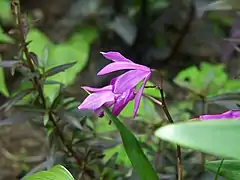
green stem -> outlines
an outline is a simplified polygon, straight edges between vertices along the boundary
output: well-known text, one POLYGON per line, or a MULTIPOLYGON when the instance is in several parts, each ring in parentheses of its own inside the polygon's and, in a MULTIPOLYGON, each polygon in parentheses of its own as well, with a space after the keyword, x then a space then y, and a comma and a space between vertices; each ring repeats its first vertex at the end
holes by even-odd
MULTIPOLYGON (((183 178, 182 164, 181 149, 181 148, 178 144, 177 147, 177 178, 178 180, 182 180, 183 178)), ((164 112, 167 117, 167 118, 169 121, 169 122, 173 124, 174 122, 169 112, 165 101, 163 89, 159 87, 158 88, 160 92, 162 102, 162 106, 161 106, 164 112)))
POLYGON ((224 159, 222 159, 219 166, 215 176, 214 180, 218 180, 219 175, 220 171, 221 168, 223 163, 224 159))

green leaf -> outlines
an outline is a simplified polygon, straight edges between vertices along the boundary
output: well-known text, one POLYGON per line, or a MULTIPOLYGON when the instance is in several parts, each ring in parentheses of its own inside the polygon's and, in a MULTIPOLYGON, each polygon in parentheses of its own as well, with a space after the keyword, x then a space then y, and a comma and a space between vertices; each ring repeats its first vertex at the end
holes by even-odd
MULTIPOLYGON (((57 46, 53 49, 53 50, 49 58, 53 67, 59 66, 63 66, 63 64, 70 64, 74 61, 76 61, 76 64, 72 67, 62 72, 54 75, 46 79, 49 80, 53 80, 62 83, 66 86, 72 84, 76 76, 85 66, 87 62, 88 58, 88 51, 84 51, 86 50, 80 48, 80 50, 78 49, 73 48, 71 45, 67 44, 62 44, 57 46)), ((45 95, 50 99, 51 103, 59 90, 59 85, 45 85, 44 87, 45 95)), ((87 48, 90 48, 87 46, 89 45, 84 42, 81 43, 86 44, 87 48)))
POLYGON ((0 19, 4 21, 11 21, 12 19, 11 11, 10 6, 10 1, 8 0, 1 0, 0 3, 1 10, 0 13, 0 19))
POLYGON ((76 64, 76 62, 70 62, 72 63, 63 64, 52 68, 45 72, 44 76, 46 77, 53 76, 70 68, 76 64))
MULTIPOLYGON (((145 121, 149 121, 153 119, 156 120, 158 116, 155 110, 154 103, 150 100, 142 96, 140 104, 138 111, 138 115, 144 118, 145 121)), ((134 101, 130 101, 127 105, 120 114, 124 117, 131 117, 133 116, 134 108, 134 101)))
POLYGON ((1 106, 1 108, 5 108, 5 110, 9 110, 13 106, 15 105, 25 97, 31 93, 34 92, 33 89, 25 89, 27 90, 23 90, 17 93, 12 97, 10 97, 10 100, 6 102, 6 103, 1 106))
POLYGON ((104 108, 105 111, 110 120, 114 121, 113 122, 116 126, 120 134, 122 139, 123 145, 128 156, 134 168, 140 177, 141 180, 150 180, 148 179, 154 180, 158 180, 158 177, 151 164, 145 155, 142 149, 141 148, 139 143, 135 137, 130 130, 126 127, 124 125, 121 121, 117 118, 106 108, 104 108))
POLYGON ((26 121, 30 120, 36 117, 41 116, 41 114, 37 112, 29 112, 23 111, 21 112, 16 112, 12 114, 7 118, 3 120, 0 120, 0 126, 10 125, 14 124, 23 123, 26 121))
MULTIPOLYGON (((226 178, 230 180, 239 180, 240 178, 240 161, 238 160, 224 160, 220 170, 219 173, 219 175, 226 178)), ((216 173, 218 170, 219 165, 220 167, 221 161, 210 161, 205 164, 205 168, 210 171, 216 173)))
POLYGON ((108 149, 107 148, 104 152, 105 156, 104 155, 104 160, 109 160, 107 159, 111 158, 117 151, 118 155, 116 159, 116 163, 119 164, 123 165, 128 168, 130 168, 132 166, 127 154, 126 153, 126 152, 122 144, 120 144, 112 148, 108 149))
POLYGON ((181 145, 181 146, 190 148, 204 152, 224 157, 229 157, 236 158, 240 159, 240 148, 239 143, 240 133, 240 120, 235 120, 228 119, 224 120, 216 120, 189 122, 180 123, 169 125, 162 127, 155 132, 155 135, 164 140, 181 145))
MULTIPOLYGON (((160 97, 160 93, 158 89, 156 88, 145 88, 143 92, 144 93, 154 97, 159 98, 160 97)), ((148 81, 146 85, 147 86, 156 86, 156 85, 149 81, 148 81)), ((138 85, 137 87, 139 88, 141 86, 138 85)))
POLYGON ((42 67, 46 67, 48 63, 49 51, 49 46, 47 45, 45 45, 42 52, 41 63, 42 61, 42 67))
POLYGON ((43 117, 43 122, 44 126, 46 126, 49 120, 49 114, 50 113, 46 112, 43 117))
POLYGON ((212 103, 225 107, 225 108, 230 110, 233 109, 237 109, 238 107, 237 105, 240 101, 240 93, 226 93, 224 94, 223 94, 211 97, 212 98, 207 98, 206 101, 208 104, 212 103))
POLYGON ((42 65, 45 63, 41 61, 43 60, 42 56, 44 55, 42 55, 44 47, 46 47, 47 44, 49 48, 51 47, 52 49, 53 45, 52 43, 45 35, 45 34, 40 31, 36 29, 31 29, 28 34, 27 37, 27 41, 31 41, 31 42, 28 46, 29 50, 35 53, 39 59, 39 64, 42 65))
POLYGON ((222 89, 219 87, 224 87, 224 86, 227 81, 227 76, 225 72, 224 71, 224 66, 222 65, 214 65, 207 63, 202 63, 199 70, 196 66, 194 66, 190 67, 185 70, 180 72, 174 80, 174 82, 180 86, 184 87, 200 94, 214 95, 218 94, 218 91, 222 89))
MULTIPOLYGON (((9 94, 6 84, 4 71, 2 67, 0 67, 0 85, 1 83, 0 90, 0 94, 1 92, 4 96, 8 97, 9 95, 9 94)), ((1 56, 0 58, 0 65, 1 63, 1 56)))
POLYGON ((46 171, 42 171, 29 176, 24 177, 23 180, 74 180, 74 179, 70 172, 64 167, 60 165, 57 165, 53 167, 46 171))

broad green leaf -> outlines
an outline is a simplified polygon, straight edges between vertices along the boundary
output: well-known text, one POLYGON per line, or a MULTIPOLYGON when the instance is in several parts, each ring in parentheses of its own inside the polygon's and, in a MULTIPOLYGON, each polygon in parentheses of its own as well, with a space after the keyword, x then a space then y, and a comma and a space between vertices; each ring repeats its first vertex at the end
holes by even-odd
POLYGON ((240 92, 240 85, 239 80, 229 80, 224 84, 223 88, 222 88, 217 92, 220 94, 230 92, 240 92))
POLYGON ((31 41, 31 42, 28 46, 29 50, 33 52, 37 55, 39 60, 39 64, 42 65, 45 63, 41 61, 42 59, 43 53, 42 53, 44 48, 45 48, 47 44, 49 48, 52 48, 53 46, 52 42, 47 38, 45 34, 40 31, 36 29, 31 29, 28 34, 27 37, 27 41, 31 41))
MULTIPOLYGON (((145 88, 143 92, 144 93, 154 97, 159 98, 160 97, 160 93, 158 89, 156 88, 145 88)), ((149 81, 148 81, 146 85, 147 86, 156 86, 156 85, 149 81)))
MULTIPOLYGON (((219 175, 228 179, 229 180, 239 180, 240 178, 240 161, 238 160, 224 160, 220 170, 219 173, 219 175)), ((205 168, 210 171, 216 173, 218 171, 218 167, 220 166, 221 161, 210 161, 205 164, 205 168)))
POLYGON ((0 19, 3 21, 11 21, 12 19, 11 11, 10 6, 10 1, 8 0, 0 0, 0 9, 1 7, 0 14, 0 19))
POLYGON ((192 90, 193 91, 199 93, 204 93, 208 95, 215 95, 219 93, 218 91, 227 83, 227 76, 225 72, 224 71, 224 66, 222 65, 214 65, 206 63, 202 63, 199 70, 196 66, 194 66, 190 67, 185 70, 180 72, 174 80, 176 84, 180 86, 185 87, 192 90))
POLYGON ((118 155, 116 159, 117 164, 121 164, 125 166, 126 167, 131 167, 131 162, 128 157, 128 155, 127 155, 125 150, 123 146, 121 145, 122 144, 118 145, 115 147, 108 149, 104 151, 105 157, 104 155, 104 160, 106 160, 113 156, 117 151, 118 155))
MULTIPOLYGON (((1 92, 4 96, 8 97, 9 95, 9 94, 6 84, 5 78, 4 71, 2 67, 0 67, 0 85, 1 83, 0 90, 0 94, 1 92)), ((0 64, 1 62, 1 56, 0 58, 0 64)))
POLYGON ((70 172, 64 167, 60 165, 57 165, 53 167, 46 171, 42 171, 29 176, 24 177, 23 180, 74 180, 74 179, 70 172))
MULTIPOLYGON (((53 80, 61 83, 67 86, 71 84, 74 80, 76 76, 85 66, 87 62, 88 58, 88 51, 85 51, 80 48, 81 49, 76 49, 71 46, 67 44, 63 44, 56 46, 53 50, 51 55, 49 59, 51 59, 52 63, 52 66, 59 66, 65 64, 71 63, 75 60, 76 64, 70 68, 66 70, 48 78, 46 79, 49 80, 53 80)), ((59 90, 59 85, 45 85, 44 92, 45 90, 45 95, 49 97, 51 103, 59 90)))
MULTIPOLYGON (((150 100, 144 97, 142 97, 138 111, 138 113, 137 114, 145 120, 147 121, 152 120, 154 119, 155 121, 158 117, 158 116, 155 110, 154 103, 150 100)), ((134 108, 134 101, 130 101, 126 107, 123 110, 120 115, 124 117, 131 117, 133 116, 134 108)))
POLYGON ((148 179, 154 180, 158 180, 158 177, 151 164, 147 158, 142 150, 138 141, 132 133, 127 127, 125 127, 123 123, 117 118, 106 108, 104 108, 105 112, 109 118, 116 126, 120 134, 122 139, 123 145, 128 156, 133 166, 133 167, 140 177, 141 180, 150 180, 148 179))
POLYGON ((235 120, 228 119, 224 120, 220 120, 198 121, 194 122, 194 121, 169 125, 162 127, 155 132, 155 135, 164 140, 181 145, 181 146, 190 148, 215 155, 226 157, 236 158, 240 159, 240 148, 239 144, 240 132, 239 134, 240 128, 240 120, 235 120))

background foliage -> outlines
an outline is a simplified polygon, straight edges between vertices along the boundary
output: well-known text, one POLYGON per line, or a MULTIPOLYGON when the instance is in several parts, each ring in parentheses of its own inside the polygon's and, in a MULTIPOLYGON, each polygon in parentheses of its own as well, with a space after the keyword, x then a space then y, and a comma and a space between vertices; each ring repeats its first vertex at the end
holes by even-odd
MULTIPOLYGON (((0 144, 2 155, 0 162, 0 179, 15 179, 44 170, 50 170, 41 172, 39 176, 56 172, 65 173, 67 179, 73 178, 66 169, 61 166, 53 166, 59 164, 67 168, 76 179, 140 179, 133 169, 124 148, 117 129, 106 117, 98 119, 89 112, 78 111, 77 107, 86 96, 85 92, 80 89, 83 84, 96 87, 105 85, 111 77, 97 77, 96 72, 109 62, 100 56, 100 51, 116 50, 138 63, 157 69, 161 73, 155 73, 148 85, 158 84, 163 74, 165 96, 172 116, 175 122, 186 121, 206 113, 220 113, 232 109, 239 109, 240 86, 239 79, 239 15, 235 10, 240 7, 238 0, 200 1, 162 0, 145 0, 123 1, 116 0, 109 2, 98 0, 83 1, 79 0, 54 0, 50 2, 45 0, 36 3, 26 0, 21 1, 22 11, 27 12, 30 28, 26 39, 31 42, 27 47, 38 56, 39 70, 43 74, 50 71, 51 76, 47 77, 44 86, 44 92, 49 109, 53 108, 60 119, 59 123, 66 138, 78 152, 82 162, 81 168, 77 167, 73 158, 66 156, 65 150, 49 120, 48 112, 38 106, 34 105, 33 99, 38 96, 28 90, 33 87, 23 69, 15 70, 9 67, 9 62, 15 61, 19 55, 18 38, 13 32, 14 22, 8 0, 1 0, 0 5, 0 47, 1 65, 9 68, 5 69, 0 67, 0 99, 1 103, 0 114, 0 144), (64 64, 63 72, 53 71, 53 68, 64 64)), ((184 179, 213 179, 213 175, 203 170, 203 163, 199 152, 187 148, 191 148, 211 154, 206 156, 207 160, 214 160, 219 159, 213 155, 234 158, 238 159, 238 122, 189 123, 166 126, 167 120, 159 106, 147 99, 143 97, 137 118, 132 120, 133 103, 129 103, 121 114, 119 118, 138 139, 143 150, 161 179, 175 179, 175 145, 164 142, 158 138, 185 145, 183 151, 184 179), (223 147, 223 142, 229 144, 223 147)), ((237 179, 239 170, 237 160, 225 160, 219 174, 230 179, 237 179)), ((212 161, 205 165, 206 169, 216 173, 221 161, 212 161)), ((160 100, 159 90, 145 89, 145 93, 160 100)))

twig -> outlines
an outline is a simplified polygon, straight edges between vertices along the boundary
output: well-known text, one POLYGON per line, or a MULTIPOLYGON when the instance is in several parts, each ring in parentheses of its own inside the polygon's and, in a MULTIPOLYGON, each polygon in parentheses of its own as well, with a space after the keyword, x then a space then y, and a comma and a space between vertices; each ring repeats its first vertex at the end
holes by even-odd
MULTIPOLYGON (((13 13, 16 19, 17 24, 20 35, 21 45, 23 46, 23 50, 24 54, 25 54, 29 69, 32 71, 30 72, 35 72, 35 68, 33 62, 30 57, 29 55, 29 51, 26 45, 25 39, 25 35, 22 26, 22 21, 21 16, 20 4, 18 0, 12 0, 11 4, 14 8, 15 12, 13 13)), ((62 132, 59 127, 52 112, 49 112, 49 118, 53 125, 55 129, 58 136, 66 148, 71 154, 74 158, 79 166, 81 166, 81 160, 73 149, 71 145, 67 143, 62 132)), ((37 78, 35 77, 33 80, 33 84, 37 91, 38 91, 40 99, 41 99, 43 107, 46 108, 46 103, 43 91, 43 89, 37 78)))
POLYGON ((82 165, 82 161, 81 160, 78 156, 76 152, 73 150, 72 146, 68 143, 67 142, 64 137, 64 136, 57 123, 56 124, 56 119, 53 113, 51 112, 50 111, 49 118, 50 120, 54 126, 56 130, 57 135, 58 135, 61 140, 63 144, 75 159, 78 165, 82 165))
POLYGON ((145 97, 150 100, 156 104, 160 106, 162 106, 162 102, 161 102, 153 97, 147 94, 144 93, 142 94, 144 98, 145 97))
MULTIPOLYGON (((174 122, 169 112, 165 101, 163 89, 163 82, 160 87, 158 85, 158 88, 160 92, 162 102, 162 106, 161 106, 164 112, 167 117, 167 118, 169 121, 169 122, 173 124, 174 122)), ((178 144, 177 146, 177 175, 176 175, 178 180, 182 180, 183 179, 182 166, 181 150, 181 148, 178 144)))

